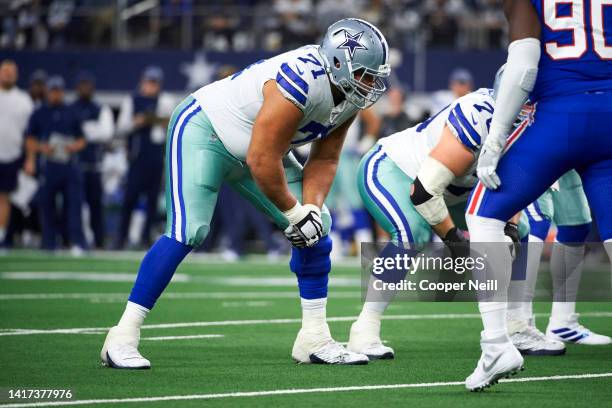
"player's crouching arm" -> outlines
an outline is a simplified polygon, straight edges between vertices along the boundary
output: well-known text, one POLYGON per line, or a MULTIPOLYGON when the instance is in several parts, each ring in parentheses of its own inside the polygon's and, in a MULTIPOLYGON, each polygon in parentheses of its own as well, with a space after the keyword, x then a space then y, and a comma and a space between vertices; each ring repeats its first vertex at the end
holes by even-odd
POLYGON ((309 156, 303 171, 303 202, 313 204, 321 208, 329 192, 335 176, 341 151, 347 131, 355 117, 353 116, 324 138, 316 141, 312 144, 309 156))
POLYGON ((268 81, 263 88, 264 101, 253 126, 252 137, 247 153, 246 161, 254 180, 262 191, 278 209, 282 211, 289 222, 285 234, 293 245, 299 247, 315 245, 322 236, 322 226, 320 205, 301 205, 290 191, 285 175, 282 161, 290 147, 290 142, 297 129, 299 123, 303 116, 302 111, 280 93, 274 81, 268 81))
POLYGON ((432 227, 436 234, 446 242, 461 242, 463 237, 452 221, 445 203, 443 195, 447 187, 455 177, 464 175, 474 162, 474 156, 451 132, 449 128, 445 125, 440 142, 433 149, 423 163, 413 184, 413 188, 411 192, 411 199, 416 209, 432 227))
POLYGON ((281 94, 278 90, 274 81, 268 81, 263 87, 264 101, 253 126, 252 137, 247 153, 246 161, 254 179, 261 190, 280 210, 285 211, 295 206, 297 200, 291 193, 287 184, 282 163, 282 159, 289 149, 291 140, 303 115, 301 111, 281 94))

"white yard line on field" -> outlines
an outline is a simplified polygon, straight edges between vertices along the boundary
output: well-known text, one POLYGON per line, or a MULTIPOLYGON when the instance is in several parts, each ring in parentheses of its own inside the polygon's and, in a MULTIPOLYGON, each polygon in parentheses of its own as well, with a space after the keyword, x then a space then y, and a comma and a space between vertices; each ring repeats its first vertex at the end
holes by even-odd
MULTIPOLYGON (((387 390, 392 389, 426 388, 456 386, 464 386, 464 381, 449 381, 447 382, 415 383, 401 384, 389 384, 354 386, 293 389, 286 389, 259 391, 206 394, 181 395, 152 397, 130 398, 96 399, 85 400, 45 402, 17 403, 0 405, 0 408, 23 408, 47 406, 64 406, 106 404, 120 404, 146 402, 178 401, 199 400, 231 398, 242 398, 268 396, 327 393, 357 391, 387 390)), ((581 379, 588 379, 612 377, 612 373, 563 375, 553 376, 516 378, 499 381, 506 383, 516 383, 581 379)))
MULTIPOLYGON (((301 322, 301 318, 287 318, 285 319, 264 319, 244 320, 210 321, 190 322, 143 325, 141 329, 166 329, 200 327, 240 326, 247 325, 278 324, 296 324, 301 322)), ((91 334, 95 332, 108 330, 110 328, 97 327, 93 328, 42 329, 24 329, 20 328, 8 329, 0 329, 0 336, 13 336, 26 335, 49 334, 91 334)), ((385 320, 417 320, 462 319, 479 319, 481 314, 458 313, 460 314, 416 314, 388 315, 381 317, 385 320)), ((586 312, 581 314, 582 317, 596 317, 607 318, 612 317, 612 312, 586 312)), ((355 316, 344 316, 340 317, 328 317, 327 322, 353 322, 357 317, 355 316)), ((546 316, 546 314, 536 314, 536 316, 546 316)))
MULTIPOLYGON (((136 272, 116 272, 112 273, 100 272, 66 271, 8 271, 4 272, 0 272, 0 279, 5 280, 17 280, 30 281, 34 280, 57 281, 78 281, 101 282, 128 282, 132 283, 136 277, 136 272)), ((190 282, 205 283, 213 285, 236 287, 295 287, 297 282, 295 276, 268 276, 264 275, 250 276, 217 277, 213 276, 194 276, 186 274, 178 273, 173 275, 172 282, 190 282)), ((331 287, 361 287, 361 282, 359 276, 347 276, 337 275, 329 278, 331 287)))
MULTIPOLYGON (((285 277, 273 276, 234 276, 230 277, 200 277, 192 279, 198 282, 204 282, 224 286, 247 287, 296 287, 297 281, 294 276, 285 277)), ((361 277, 336 275, 329 278, 329 287, 361 287, 361 277)))
MULTIPOLYGON (((18 250, 12 249, 6 257, 7 262, 16 263, 22 262, 25 260, 31 261, 48 260, 55 262, 74 262, 75 258, 71 256, 69 251, 56 251, 51 259, 46 251, 18 250)), ((77 259, 77 260, 106 261, 141 261, 146 252, 142 251, 89 251, 84 258, 77 259)), ((231 264, 219 254, 203 253, 196 252, 188 255, 182 263, 188 264, 225 265, 231 264)), ((269 265, 287 265, 290 259, 288 255, 275 258, 271 258, 266 255, 256 254, 241 257, 240 262, 247 262, 256 265, 268 266, 269 265)), ((360 258, 356 257, 347 257, 344 259, 334 262, 334 266, 347 267, 359 267, 361 263, 360 258)))
MULTIPOLYGON (((11 271, 0 273, 0 279, 7 280, 25 280, 80 281, 103 282, 133 282, 135 278, 136 274, 132 272, 128 273, 85 272, 49 271, 11 271)), ((173 275, 172 282, 189 282, 192 278, 190 275, 178 273, 173 275)))
MULTIPOLYGON (((177 299, 182 300, 187 299, 299 299, 299 294, 297 290, 285 291, 272 292, 268 291, 258 292, 246 292, 242 291, 228 292, 172 292, 164 293, 162 299, 177 299)), ((119 292, 115 293, 34 293, 12 294, 0 294, 0 301, 23 300, 72 300, 109 301, 113 300, 123 302, 127 302, 128 292, 119 292)), ((330 296, 337 298, 360 298, 361 293, 357 291, 334 291, 330 296)))
POLYGON ((226 336, 219 334, 203 334, 201 335, 194 335, 176 336, 172 336, 150 337, 146 337, 140 339, 142 340, 155 341, 178 340, 198 339, 215 338, 222 338, 226 336))

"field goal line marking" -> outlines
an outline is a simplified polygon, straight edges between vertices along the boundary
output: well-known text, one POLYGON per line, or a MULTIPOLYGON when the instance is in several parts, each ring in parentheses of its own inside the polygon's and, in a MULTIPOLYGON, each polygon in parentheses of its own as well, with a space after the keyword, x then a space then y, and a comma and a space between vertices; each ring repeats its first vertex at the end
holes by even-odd
MULTIPOLYGON (((60 406, 127 403, 138 402, 150 402, 171 401, 215 399, 248 397, 271 396, 316 393, 324 393, 392 389, 419 388, 426 388, 464 385, 464 381, 451 381, 449 382, 439 382, 423 383, 376 385, 318 388, 288 389, 261 391, 224 393, 212 394, 199 394, 153 397, 102 399, 95 399, 76 401, 63 401, 5 404, 0 405, 0 408, 21 408, 47 406, 60 406)), ((612 372, 607 373, 565 375, 538 377, 515 378, 499 381, 505 383, 514 383, 548 381, 555 381, 577 379, 588 379, 612 377, 612 372)))
MULTIPOLYGON (((140 329, 167 329, 201 327, 238 326, 247 325, 272 324, 292 324, 301 322, 302 318, 286 318, 284 319, 266 319, 244 320, 212 321, 189 322, 179 323, 170 323, 143 325, 140 329)), ((109 330, 111 327, 92 327, 90 328, 45 329, 24 329, 20 328, 4 329, 0 329, 0 337, 7 336, 32 335, 43 334, 95 334, 109 330)), ((427 320, 450 319, 480 319, 480 314, 476 313, 471 314, 467 313, 462 313, 458 314, 413 314, 391 315, 382 316, 382 320, 427 320)), ((357 317, 355 316, 343 316, 339 317, 328 317, 327 322, 353 322, 357 317)), ((612 312, 585 312, 580 315, 584 317, 612 317, 612 312)), ((548 315, 535 313, 535 317, 544 316, 548 315)))

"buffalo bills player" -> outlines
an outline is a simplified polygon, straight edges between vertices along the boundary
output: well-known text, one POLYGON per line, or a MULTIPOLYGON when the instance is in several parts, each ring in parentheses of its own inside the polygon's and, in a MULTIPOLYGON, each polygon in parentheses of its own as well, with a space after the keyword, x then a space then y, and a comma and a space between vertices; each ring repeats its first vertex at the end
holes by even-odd
MULTIPOLYGON (((612 214, 606 208, 612 201, 612 126, 609 120, 612 109, 612 42, 605 37, 612 35, 611 2, 606 0, 504 0, 504 10, 508 19, 510 40, 507 63, 500 87, 489 136, 484 145, 478 163, 479 183, 474 190, 467 208, 467 220, 472 242, 479 250, 488 252, 492 270, 499 276, 499 288, 504 288, 510 278, 510 253, 495 242, 503 242, 505 221, 535 200, 562 175, 575 168, 582 178, 585 192, 598 224, 602 240, 607 242, 607 253, 612 256, 612 214), (534 122, 522 133, 517 132, 508 137, 514 119, 527 97, 538 104, 534 122)), ((474 372, 466 380, 466 388, 479 391, 521 367, 524 361, 506 334, 506 302, 479 302, 484 328, 481 334, 482 355, 474 372)))

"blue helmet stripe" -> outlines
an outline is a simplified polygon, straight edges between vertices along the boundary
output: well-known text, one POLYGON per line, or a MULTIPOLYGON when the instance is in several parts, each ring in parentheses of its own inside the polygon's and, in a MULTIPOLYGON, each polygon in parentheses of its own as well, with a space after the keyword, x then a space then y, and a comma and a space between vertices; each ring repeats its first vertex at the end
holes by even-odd
POLYGON ((481 140, 480 136, 467 119, 461 109, 460 104, 456 104, 455 108, 453 110, 457 116, 457 117, 462 125, 469 134, 469 135, 472 140, 475 147, 479 146, 481 144, 481 140))
POLYGON ((289 82, 282 76, 280 72, 277 74, 276 81, 279 85, 300 104, 305 107, 306 103, 306 96, 301 93, 296 87, 289 82))
POLYGON ((307 83, 286 63, 281 64, 281 69, 284 74, 300 88, 301 88, 304 94, 308 94, 309 87, 307 83))

